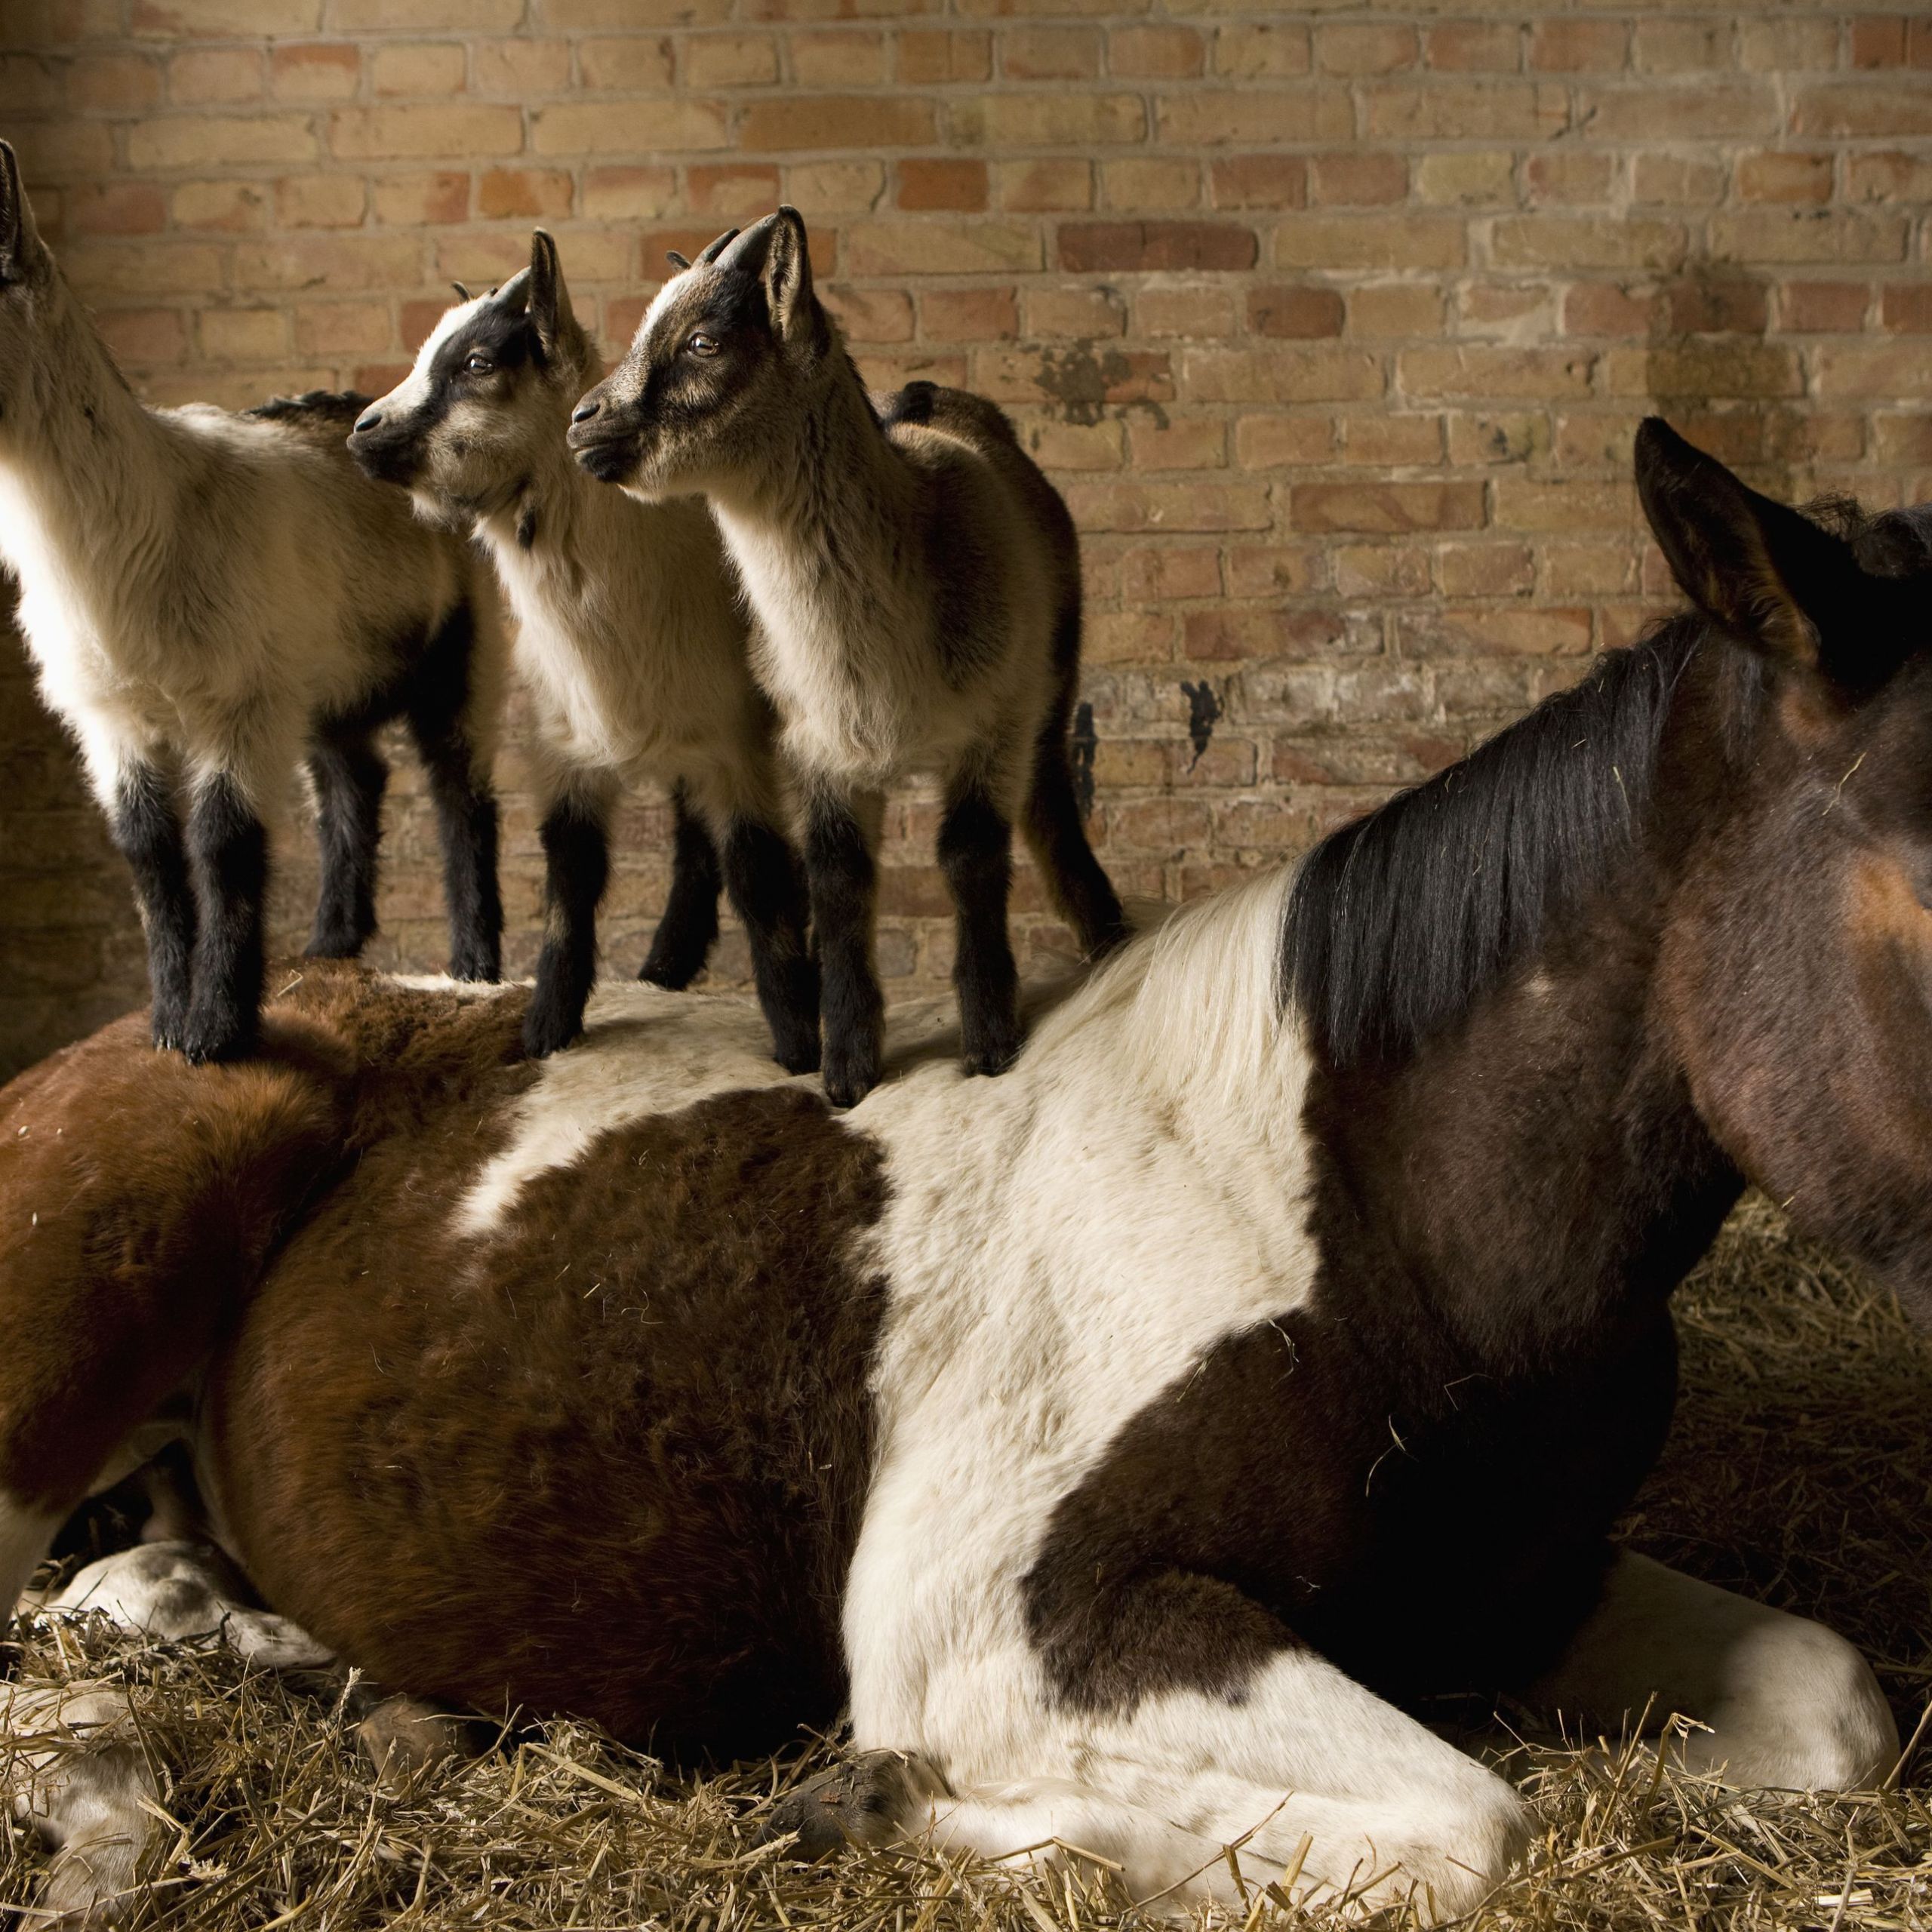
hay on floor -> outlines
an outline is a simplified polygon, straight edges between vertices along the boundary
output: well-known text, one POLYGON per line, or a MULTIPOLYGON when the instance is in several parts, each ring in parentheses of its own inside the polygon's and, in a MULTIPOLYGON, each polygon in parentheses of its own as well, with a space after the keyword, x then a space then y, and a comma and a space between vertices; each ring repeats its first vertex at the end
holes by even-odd
MULTIPOLYGON (((343 1708, 245 1666, 216 1644, 152 1645, 88 1620, 16 1626, 11 1667, 26 1684, 104 1681, 129 1687, 171 1831, 132 1923, 214 1932, 358 1927, 630 1928, 840 1927, 840 1932, 1076 1932, 1131 1922, 1104 1870, 1079 1868, 1030 1883, 914 1852, 862 1853, 814 1867, 753 1843, 747 1816, 778 1787, 818 1767, 822 1750, 684 1782, 576 1725, 558 1722, 474 1764, 431 1768, 401 1791, 383 1791, 361 1762, 343 1708)), ((1678 1300, 1684 1346, 1684 1398, 1670 1447, 1629 1523, 1631 1540, 1668 1562, 1829 1623, 1866 1649, 1910 1736, 1932 1695, 1932 1355, 1886 1297, 1789 1233, 1770 1207, 1748 1202, 1678 1300)), ((1932 1736, 1893 1789, 1856 1797, 1737 1796, 1629 1752, 1516 1747, 1499 1730, 1487 1746, 1526 1792, 1543 1828, 1528 1868, 1477 1915, 1484 1926, 1555 1928, 1932 1927, 1932 1736)), ((29 1900, 45 1860, 33 1837, 11 1821, 0 1827, 0 1906, 29 1900)), ((1254 1927, 1287 1917, 1263 1892, 1226 1922, 1254 1927)))

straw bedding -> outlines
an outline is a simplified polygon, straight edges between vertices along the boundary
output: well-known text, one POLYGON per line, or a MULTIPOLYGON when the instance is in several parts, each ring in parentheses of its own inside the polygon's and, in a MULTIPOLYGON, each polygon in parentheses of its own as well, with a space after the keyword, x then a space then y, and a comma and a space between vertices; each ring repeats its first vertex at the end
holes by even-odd
MULTIPOLYGON (((169 1824, 133 1923, 206 1932, 358 1927, 605 1928, 840 1927, 840 1932, 1084 1932, 1128 1920, 1105 1871, 1088 1868, 1029 1884, 912 1852, 857 1854, 815 1867, 753 1843, 747 1814, 776 1788, 817 1767, 824 1748, 682 1781, 574 1724, 554 1722, 475 1764, 432 1767, 399 1789, 382 1789, 359 1758, 343 1705, 248 1669, 214 1644, 162 1646, 112 1632, 97 1620, 15 1626, 10 1668, 29 1684, 100 1680, 130 1686, 169 1824)), ((1866 1648, 1911 1737, 1932 1694, 1932 1354, 1887 1298, 1789 1232, 1772 1208, 1747 1201, 1678 1302, 1685 1347, 1684 1402, 1668 1454, 1628 1525, 1641 1548, 1701 1575, 1823 1619, 1866 1648)), ((1894 1789, 1850 1798, 1732 1795, 1629 1752, 1518 1745, 1503 1715, 1477 1743, 1524 1786, 1543 1828, 1528 1869, 1495 1895, 1476 1921, 1499 1927, 1932 1927, 1932 1728, 1894 1789)), ((28 1899, 43 1860, 36 1843, 17 1825, 0 1826, 0 1905, 28 1899)), ((1258 1927, 1278 1916, 1266 1892, 1226 1922, 1258 1927)))

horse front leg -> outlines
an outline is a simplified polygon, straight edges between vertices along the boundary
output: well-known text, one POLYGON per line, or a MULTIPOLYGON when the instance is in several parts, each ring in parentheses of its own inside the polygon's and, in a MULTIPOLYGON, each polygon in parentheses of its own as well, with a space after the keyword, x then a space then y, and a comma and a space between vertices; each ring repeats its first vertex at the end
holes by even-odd
POLYGON ((1669 1755, 1691 1770, 1715 1774, 1734 1788, 1869 1789, 1897 1763, 1900 1743, 1892 1712, 1869 1664, 1855 1647, 1818 1623, 1762 1605, 1629 1551, 1620 1551, 1607 1571, 1600 1601, 1556 1664, 1523 1694, 1526 1701, 1574 1731, 1580 1724, 1611 1738, 1663 1731, 1674 1715, 1690 1719, 1694 1727, 1671 1741, 1669 1755))

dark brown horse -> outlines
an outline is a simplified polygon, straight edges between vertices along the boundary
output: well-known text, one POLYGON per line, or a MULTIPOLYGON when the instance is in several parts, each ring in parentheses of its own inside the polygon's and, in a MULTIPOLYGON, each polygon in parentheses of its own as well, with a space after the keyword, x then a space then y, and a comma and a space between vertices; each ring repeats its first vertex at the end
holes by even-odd
POLYGON ((773 1066, 749 1003, 626 989, 596 1006, 584 1051, 536 1067, 518 1049, 520 993, 464 994, 326 968, 272 1003, 262 1063, 199 1071, 151 1054, 130 1020, 24 1075, 0 1103, 0 1587, 11 1590, 137 1424, 183 1388, 214 1529, 272 1606, 390 1687, 461 1705, 572 1709, 630 1737, 726 1751, 851 1710, 867 1770, 843 1817, 1001 1856, 1057 1840, 1107 1856, 1141 1895, 1218 1896, 1294 1863, 1298 1893, 1466 1909, 1526 1842, 1512 1790, 1404 1713, 1420 1693, 1487 1683, 1612 1728, 1652 1705, 1704 1721, 1682 1749, 1741 1783, 1855 1784, 1893 1762, 1892 1721, 1862 1660, 1821 1629, 1611 1551, 1607 1533, 1659 1450, 1675 1394, 1669 1297, 1749 1178, 1927 1309, 1932 1300, 1932 544, 1911 515, 1822 525, 1767 501, 1655 423, 1638 448, 1644 506, 1697 606, 1432 780, 1335 835, 1302 866, 1180 912, 1042 1015, 1009 1078, 965 1082, 931 1017, 903 1018, 893 1078, 844 1117, 773 1066))

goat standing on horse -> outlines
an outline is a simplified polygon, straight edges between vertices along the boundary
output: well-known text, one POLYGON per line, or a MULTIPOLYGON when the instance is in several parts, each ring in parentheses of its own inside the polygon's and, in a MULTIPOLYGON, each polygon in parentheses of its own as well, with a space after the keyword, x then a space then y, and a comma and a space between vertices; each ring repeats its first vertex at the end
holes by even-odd
POLYGON ((783 746, 804 786, 806 861, 823 979, 825 1091, 837 1106, 857 1102, 878 1079, 884 1009, 873 959, 878 843, 884 789, 915 771, 937 773, 944 792, 938 854, 955 902, 963 1063, 969 1074, 1001 1072, 1020 1047, 1017 972, 1008 927, 1012 826, 1021 824, 1051 894, 1088 956, 1104 953, 1125 935, 1118 900, 1088 844, 1072 781, 1067 735, 1080 665, 1081 601, 1077 536, 1066 507, 994 405, 960 392, 915 383, 875 412, 834 324, 814 294, 801 217, 786 209, 722 238, 663 288, 619 370, 591 390, 574 414, 570 441, 589 473, 647 499, 701 491, 708 497, 758 622, 752 665, 781 717, 783 746))
POLYGON ((132 395, 37 232, 12 149, 0 142, 0 555, 20 581, 20 618, 47 702, 73 732, 117 844, 130 863, 146 931, 155 1041, 196 1060, 237 1058, 254 1048, 262 985, 269 824, 281 817, 291 774, 305 758, 320 818, 323 872, 310 952, 353 957, 374 929, 377 854, 386 769, 371 740, 383 722, 406 718, 427 769, 443 843, 454 974, 494 980, 500 961, 497 808, 489 774, 503 678, 500 615, 486 571, 461 541, 420 525, 399 500, 359 475, 341 444, 360 398, 313 395, 241 416, 205 407, 149 411, 132 395), (189 801, 185 835, 176 792, 184 782, 189 801))
POLYGON ((654 779, 671 787, 675 821, 670 896, 639 978, 675 990, 702 971, 715 935, 720 873, 747 931, 756 984, 781 1065, 797 1073, 818 1066, 817 974, 807 949, 804 879, 787 835, 772 708, 752 681, 747 660, 747 620, 712 519, 695 500, 642 505, 592 482, 571 459, 563 437, 572 402, 601 372, 590 337, 574 318, 553 240, 537 231, 529 265, 498 290, 451 309, 424 344, 410 377, 359 417, 349 447, 368 474, 404 486, 432 519, 473 531, 492 555, 518 623, 512 660, 536 706, 537 781, 546 870, 547 930, 524 1032, 526 1050, 540 1057, 576 1038, 595 977, 597 907, 608 877, 609 816, 623 785, 654 779))

